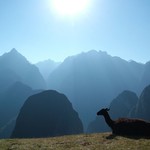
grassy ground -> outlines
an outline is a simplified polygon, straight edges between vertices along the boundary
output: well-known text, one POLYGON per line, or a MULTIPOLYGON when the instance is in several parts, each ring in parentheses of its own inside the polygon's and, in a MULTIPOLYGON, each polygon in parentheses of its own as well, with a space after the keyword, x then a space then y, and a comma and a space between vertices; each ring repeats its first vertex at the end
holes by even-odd
POLYGON ((130 138, 118 136, 112 136, 111 133, 100 133, 98 134, 88 134, 76 135, 66 136, 51 138, 30 139, 10 139, 0 140, 0 150, 105 150, 109 149, 110 150, 150 150, 150 139, 138 138, 130 138))

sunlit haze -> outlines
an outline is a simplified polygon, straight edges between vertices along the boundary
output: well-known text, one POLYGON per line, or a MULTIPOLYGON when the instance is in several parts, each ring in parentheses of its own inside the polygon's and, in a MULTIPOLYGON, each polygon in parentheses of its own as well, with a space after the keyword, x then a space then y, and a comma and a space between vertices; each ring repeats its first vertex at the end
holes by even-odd
MULTIPOLYGON (((0 0, 0 147, 11 149, 15 146, 15 149, 29 149, 29 147, 37 147, 34 149, 65 149, 69 146, 72 149, 87 149, 91 147, 95 149, 106 147, 98 143, 106 143, 107 147, 114 147, 113 141, 121 143, 125 139, 125 143, 136 140, 135 149, 140 146, 141 149, 146 149, 150 144, 147 146, 145 142, 150 136, 150 104, 150 0, 0 0), (138 138, 142 138, 143 146, 141 142, 137 145, 138 138), (133 138, 126 139, 124 136, 133 138), (140 118, 138 119, 127 119, 130 118, 140 118), (22 138, 28 139, 22 141, 22 138), (125 119, 117 119, 121 117, 125 119), (116 138, 117 135, 121 136, 116 138)), ((128 148, 123 143, 120 149, 134 149, 133 144, 129 144, 128 148)))
POLYGON ((31 0, 21 1, 15 0, 11 1, 3 0, 0 3, 0 55, 11 50, 13 48, 15 48, 31 62, 35 63, 49 58, 56 61, 63 61, 66 57, 77 54, 82 52, 86 52, 92 49, 105 51, 112 56, 118 56, 127 60, 133 60, 144 63, 150 60, 150 10, 150 0, 76 0, 31 0))
POLYGON ((66 16, 73 17, 80 14, 81 13, 86 9, 89 3, 89 0, 52 0, 52 5, 54 6, 52 6, 54 10, 55 11, 60 15, 64 16, 64 15, 66 16))

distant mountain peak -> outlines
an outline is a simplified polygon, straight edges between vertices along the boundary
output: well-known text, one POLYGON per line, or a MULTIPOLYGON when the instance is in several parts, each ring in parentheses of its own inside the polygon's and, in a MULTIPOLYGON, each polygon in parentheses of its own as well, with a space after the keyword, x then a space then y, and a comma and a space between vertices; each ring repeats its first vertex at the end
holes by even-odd
POLYGON ((11 59, 14 63, 14 61, 18 61, 19 63, 19 61, 24 62, 22 61, 29 63, 27 59, 20 53, 14 48, 8 52, 3 54, 1 57, 5 59, 8 59, 10 61, 11 59))
MULTIPOLYGON (((44 88, 46 87, 45 82, 37 67, 36 66, 31 64, 25 57, 14 48, 12 50, 6 53, 1 56, 0 57, 0 69, 3 70, 9 70, 9 72, 14 72, 15 75, 17 75, 17 81, 20 81, 25 84, 33 88, 34 89, 44 88)), ((13 75, 10 75, 10 81, 14 83, 15 80, 11 76, 13 75)))
POLYGON ((12 50, 7 53, 8 54, 12 55, 13 56, 21 56, 25 57, 14 48, 12 50))
POLYGON ((23 55, 18 52, 14 47, 13 49, 12 49, 8 52, 4 53, 1 57, 7 57, 10 56, 8 57, 20 56, 25 57, 23 55))
POLYGON ((16 53, 17 52, 18 54, 18 51, 14 48, 9 52, 16 53))

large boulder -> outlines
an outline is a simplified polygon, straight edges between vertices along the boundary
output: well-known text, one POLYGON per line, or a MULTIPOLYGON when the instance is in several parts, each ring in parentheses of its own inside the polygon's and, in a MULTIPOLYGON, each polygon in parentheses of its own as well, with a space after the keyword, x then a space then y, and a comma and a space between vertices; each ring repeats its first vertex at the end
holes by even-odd
POLYGON ((41 137, 58 136, 65 135, 82 133, 83 132, 83 128, 82 123, 78 116, 78 113, 73 109, 72 105, 69 101, 65 95, 61 94, 56 91, 50 90, 48 90, 34 95, 28 98, 26 102, 24 104, 17 119, 15 128, 12 134, 13 139, 14 138, 24 138, 41 137))

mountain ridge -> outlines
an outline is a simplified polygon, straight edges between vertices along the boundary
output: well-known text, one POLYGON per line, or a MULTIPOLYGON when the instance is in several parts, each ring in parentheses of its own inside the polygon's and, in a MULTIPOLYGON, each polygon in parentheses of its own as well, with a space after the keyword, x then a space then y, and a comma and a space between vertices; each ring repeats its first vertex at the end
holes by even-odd
MULTIPOLYGON (((6 53, 5 53, 1 56, 0 57, 0 65, 1 73, 5 79, 5 72, 4 75, 3 75, 3 71, 6 70, 13 72, 19 77, 17 80, 22 82, 30 86, 34 89, 34 88, 38 89, 42 88, 46 88, 46 85, 44 80, 38 69, 35 65, 29 63, 29 61, 15 49, 12 49, 10 52, 6 53)), ((11 74, 8 75, 11 76, 11 74)))
MULTIPOLYGON (((109 55, 107 52, 92 50, 91 51, 82 53, 75 55, 67 57, 61 64, 50 73, 48 81, 46 81, 49 89, 53 89, 65 94, 69 99, 73 105, 76 111, 79 112, 79 115, 83 122, 85 130, 89 122, 91 122, 95 116, 95 110, 99 109, 99 106, 107 107, 112 100, 120 93, 125 90, 129 90, 134 92, 139 95, 145 85, 150 84, 150 76, 149 78, 150 70, 149 68, 150 64, 149 61, 145 64, 138 63, 134 61, 127 61, 119 57, 109 55)), ((1 85, 0 86, 0 90, 3 90, 4 85, 6 89, 11 85, 17 81, 20 81, 28 85, 33 88, 39 89, 45 89, 45 82, 40 73, 38 68, 28 62, 31 68, 34 67, 33 71, 31 71, 23 65, 17 61, 14 63, 14 59, 8 62, 8 58, 6 62, 5 68, 1 61, 2 56, 14 55, 20 55, 16 49, 13 49, 12 51, 1 56, 0 57, 0 64, 1 66, 0 71, 2 72, 0 78, 1 85), (13 63, 20 66, 20 68, 13 69, 13 63), (24 82, 24 78, 28 78, 26 82, 24 82), (24 71, 20 70, 24 68, 24 71), (2 71, 7 70, 4 72, 2 71), (26 73, 23 72, 26 71, 26 73)), ((21 57, 27 62, 26 58, 22 55, 21 57)))
POLYGON ((125 90, 130 90, 135 92, 138 94, 141 89, 139 87, 141 78, 143 74, 144 66, 145 65, 134 62, 129 62, 118 57, 113 57, 105 52, 92 50, 86 53, 81 53, 77 55, 70 57, 66 58, 63 63, 60 64, 55 70, 55 71, 50 74, 48 82, 48 87, 56 90, 66 94, 73 104, 73 105, 78 112, 83 121, 86 128, 88 122, 95 116, 95 112, 98 108, 98 104, 100 106, 108 106, 109 102, 120 93, 125 90), (87 112, 91 112, 87 116, 87 112), (84 110, 85 112, 81 111, 84 110))

